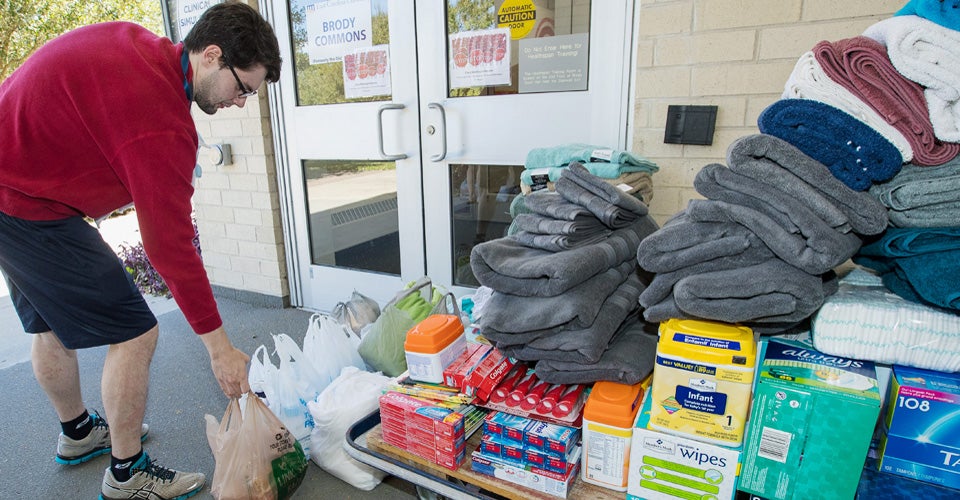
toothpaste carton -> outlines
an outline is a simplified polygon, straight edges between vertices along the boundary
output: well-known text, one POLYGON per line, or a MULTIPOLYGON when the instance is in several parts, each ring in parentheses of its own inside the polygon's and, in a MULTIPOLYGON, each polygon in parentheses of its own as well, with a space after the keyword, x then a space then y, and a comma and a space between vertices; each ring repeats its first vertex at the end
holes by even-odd
POLYGON ((801 343, 777 339, 761 342, 761 361, 755 375, 753 403, 744 443, 743 468, 738 486, 740 490, 772 500, 841 499, 849 500, 854 497, 880 411, 880 398, 875 368, 872 362, 827 355, 801 343))
POLYGON ((553 496, 563 498, 567 497, 578 474, 580 462, 580 447, 578 446, 573 450, 573 454, 564 473, 560 473, 529 465, 523 465, 496 457, 486 455, 479 450, 473 452, 471 458, 471 467, 474 472, 491 476, 540 492, 553 496))
POLYGON ((939 485, 960 489, 960 374, 940 372, 896 365, 892 372, 885 424, 885 432, 881 439, 879 470, 939 485))
POLYGON ((741 459, 741 448, 732 448, 703 442, 690 437, 674 435, 648 427, 651 410, 651 393, 647 392, 633 428, 626 498, 630 500, 652 500, 706 498, 721 500, 731 500, 735 498, 741 459))
POLYGON ((501 412, 494 411, 487 415, 484 422, 484 432, 489 434, 500 435, 506 439, 512 440, 522 444, 526 427, 530 424, 530 419, 501 412))

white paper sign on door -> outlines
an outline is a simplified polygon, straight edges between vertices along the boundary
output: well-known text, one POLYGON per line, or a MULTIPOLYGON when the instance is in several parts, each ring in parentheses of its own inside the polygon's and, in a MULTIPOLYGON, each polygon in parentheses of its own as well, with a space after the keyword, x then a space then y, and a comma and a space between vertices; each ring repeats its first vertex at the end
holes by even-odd
POLYGON ((223 2, 223 0, 178 0, 177 5, 177 23, 179 40, 183 40, 199 19, 204 12, 213 6, 223 2))
POLYGON ((358 48, 372 46, 372 18, 369 0, 326 0, 306 6, 307 51, 311 64, 318 64, 341 61, 344 54, 358 48))
POLYGON ((389 52, 389 45, 378 45, 370 48, 357 49, 343 56, 344 93, 346 98, 370 97, 388 95, 392 93, 391 86, 389 52))
POLYGON ((451 58, 450 62, 450 85, 451 89, 479 86, 510 85, 510 53, 509 49, 510 31, 508 27, 488 30, 464 32, 453 34, 449 36, 451 58))

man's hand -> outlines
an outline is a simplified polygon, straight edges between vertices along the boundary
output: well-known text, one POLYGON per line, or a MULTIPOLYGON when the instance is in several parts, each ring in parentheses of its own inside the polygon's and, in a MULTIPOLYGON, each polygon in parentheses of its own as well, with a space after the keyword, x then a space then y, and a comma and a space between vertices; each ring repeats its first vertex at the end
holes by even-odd
POLYGON ((235 348, 230 341, 222 326, 213 331, 200 335, 207 349, 210 359, 213 373, 225 395, 229 398, 238 398, 249 390, 247 362, 251 359, 247 354, 235 348))

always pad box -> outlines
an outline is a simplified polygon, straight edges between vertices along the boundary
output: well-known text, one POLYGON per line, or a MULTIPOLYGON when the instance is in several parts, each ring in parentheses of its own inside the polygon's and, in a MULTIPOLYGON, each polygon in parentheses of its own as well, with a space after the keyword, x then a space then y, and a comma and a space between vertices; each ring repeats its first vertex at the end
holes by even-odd
POLYGON ((740 490, 772 500, 840 499, 848 500, 854 497, 880 411, 880 398, 874 363, 827 355, 801 343, 777 339, 761 342, 761 358, 756 371, 753 403, 744 443, 743 468, 738 486, 740 490))
POLYGON ((880 470, 931 483, 960 489, 960 374, 935 371, 895 365, 892 372, 885 422, 885 432, 881 440, 880 470))

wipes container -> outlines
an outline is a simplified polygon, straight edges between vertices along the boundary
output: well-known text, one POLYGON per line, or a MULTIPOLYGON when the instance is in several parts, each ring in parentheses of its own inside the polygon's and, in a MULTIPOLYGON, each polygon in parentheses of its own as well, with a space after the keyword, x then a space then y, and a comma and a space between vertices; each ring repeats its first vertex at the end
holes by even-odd
POLYGON ((661 323, 652 388, 652 404, 649 428, 692 437, 701 441, 732 447, 739 446, 743 440, 744 426, 749 412, 756 357, 756 344, 752 330, 748 327, 718 322, 682 319, 671 319, 661 323))
POLYGON ((618 491, 627 491, 628 477, 630 451, 634 422, 640 407, 644 391, 641 383, 630 385, 607 381, 597 381, 585 403, 583 419, 582 436, 581 477, 583 481, 618 491))
POLYGON ((443 383, 443 370, 454 361, 466 348, 466 341, 463 324, 457 315, 437 314, 429 316, 413 327, 407 332, 404 347, 409 377, 414 380, 431 383, 443 383))

